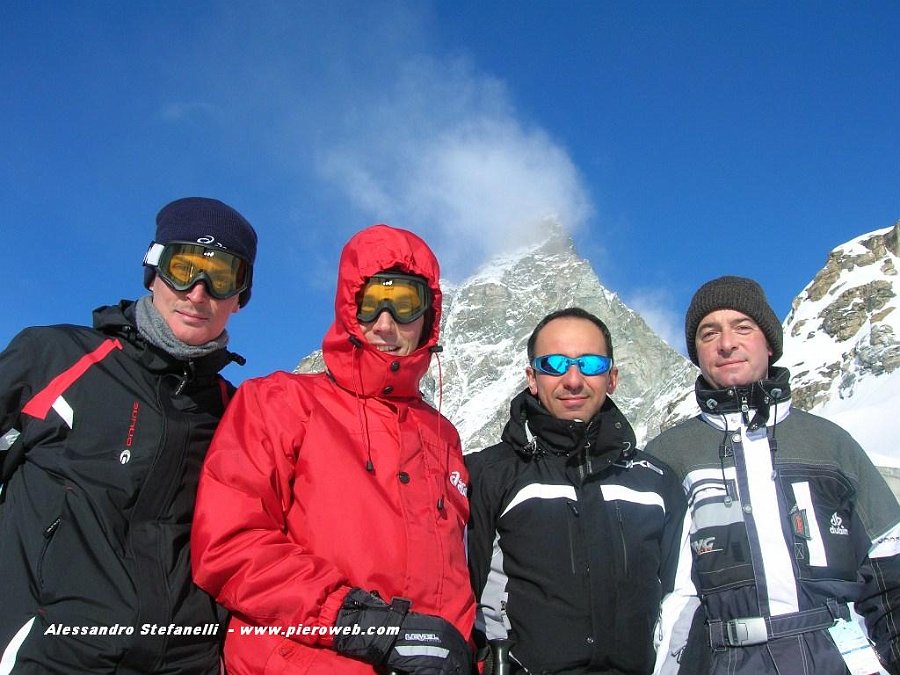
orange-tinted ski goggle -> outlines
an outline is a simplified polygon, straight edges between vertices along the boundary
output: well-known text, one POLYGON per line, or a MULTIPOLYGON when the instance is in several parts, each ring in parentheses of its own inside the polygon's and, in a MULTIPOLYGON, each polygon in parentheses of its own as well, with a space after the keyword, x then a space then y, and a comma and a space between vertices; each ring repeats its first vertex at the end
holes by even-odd
POLYGON ((431 306, 431 293, 425 280, 420 277, 395 273, 384 272, 371 276, 359 294, 357 304, 358 308, 357 317, 359 321, 366 323, 376 320, 382 311, 388 311, 397 323, 408 324, 423 316, 431 306))
POLYGON ((248 262, 239 256, 216 248, 209 248, 199 244, 183 242, 170 242, 164 245, 154 244, 145 256, 145 263, 155 267, 157 273, 169 286, 178 291, 187 291, 197 283, 203 280, 210 295, 218 299, 226 299, 245 291, 249 286, 251 279, 251 268, 248 262))

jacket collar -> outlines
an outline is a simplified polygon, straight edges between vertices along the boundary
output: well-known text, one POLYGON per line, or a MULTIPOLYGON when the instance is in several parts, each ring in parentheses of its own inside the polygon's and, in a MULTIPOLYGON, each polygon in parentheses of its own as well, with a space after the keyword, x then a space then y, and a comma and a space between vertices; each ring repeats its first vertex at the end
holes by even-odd
POLYGON ((628 459, 636 450, 636 439, 633 429, 611 398, 607 397, 600 411, 588 422, 560 419, 553 417, 533 394, 526 388, 512 400, 510 418, 502 434, 502 440, 512 445, 521 456, 527 460, 540 459, 548 455, 567 456, 567 466, 578 469, 581 476, 598 473, 620 459, 628 459))
POLYGON ((170 373, 182 376, 189 372, 191 378, 203 376, 211 377, 215 375, 233 360, 239 360, 243 358, 223 349, 190 362, 182 361, 168 353, 148 343, 137 331, 135 316, 135 301, 121 300, 117 305, 103 306, 93 311, 93 327, 106 335, 121 338, 123 342, 123 348, 129 356, 137 361, 149 371, 162 374, 170 373))
POLYGON ((711 387, 702 375, 698 377, 695 386, 695 394, 703 417, 712 420, 716 418, 739 414, 749 431, 754 431, 762 426, 766 426, 770 416, 770 409, 774 406, 778 414, 778 419, 771 422, 776 423, 786 415, 790 407, 790 374, 787 368, 771 366, 767 378, 747 385, 716 389, 711 387))

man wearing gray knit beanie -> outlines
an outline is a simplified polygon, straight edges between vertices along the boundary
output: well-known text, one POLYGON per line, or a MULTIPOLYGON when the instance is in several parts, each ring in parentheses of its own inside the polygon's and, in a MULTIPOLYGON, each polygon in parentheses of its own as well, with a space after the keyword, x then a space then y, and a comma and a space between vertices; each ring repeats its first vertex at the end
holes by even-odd
POLYGON ((764 378, 770 364, 780 358, 782 352, 783 334, 781 323, 768 303, 761 287, 751 279, 734 276, 724 276, 703 284, 694 295, 686 314, 685 325, 686 346, 692 362, 700 367, 709 384, 719 387, 734 384, 746 384, 764 378), (718 341, 727 327, 733 328, 733 337, 748 337, 741 346, 735 344, 732 351, 730 343, 723 345, 718 341), (701 362, 698 352, 709 348, 731 352, 718 359, 710 355, 701 362))
POLYGON ((701 369, 694 389, 701 414, 658 435, 645 449, 669 464, 682 479, 689 504, 677 590, 665 599, 660 616, 656 673, 728 673, 732 675, 806 673, 813 654, 816 675, 881 672, 900 673, 900 536, 900 505, 861 447, 840 426, 791 406, 788 370, 774 365, 782 353, 782 327, 758 283, 745 277, 725 276, 706 282, 695 293, 685 316, 686 347, 692 362, 701 369))
POLYGON ((244 360, 227 350, 227 322, 248 301, 258 238, 250 223, 231 206, 207 197, 187 197, 164 206, 157 214, 155 236, 144 258, 144 282, 150 293, 138 299, 95 309, 92 326, 63 325, 25 328, 0 355, 0 510, 0 567, 3 577, 0 622, 0 673, 219 673, 225 611, 192 582, 189 537, 201 464, 234 388, 218 372, 231 362, 244 360))

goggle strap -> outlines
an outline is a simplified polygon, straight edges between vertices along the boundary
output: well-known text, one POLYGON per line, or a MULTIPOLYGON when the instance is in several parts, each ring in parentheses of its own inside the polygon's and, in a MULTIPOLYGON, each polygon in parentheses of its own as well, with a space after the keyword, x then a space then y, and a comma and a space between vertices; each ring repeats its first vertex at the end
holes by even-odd
POLYGON ((165 249, 165 245, 153 242, 147 251, 144 257, 143 264, 157 267, 162 254, 165 249))

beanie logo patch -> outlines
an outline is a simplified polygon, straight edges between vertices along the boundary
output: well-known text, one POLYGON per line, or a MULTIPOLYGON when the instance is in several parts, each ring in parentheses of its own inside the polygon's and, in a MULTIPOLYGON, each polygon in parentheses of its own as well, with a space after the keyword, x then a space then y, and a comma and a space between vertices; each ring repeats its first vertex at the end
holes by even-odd
POLYGON ((213 245, 217 246, 221 248, 225 248, 223 245, 215 241, 215 237, 211 235, 206 235, 199 237, 196 241, 200 244, 205 246, 209 246, 213 245))

